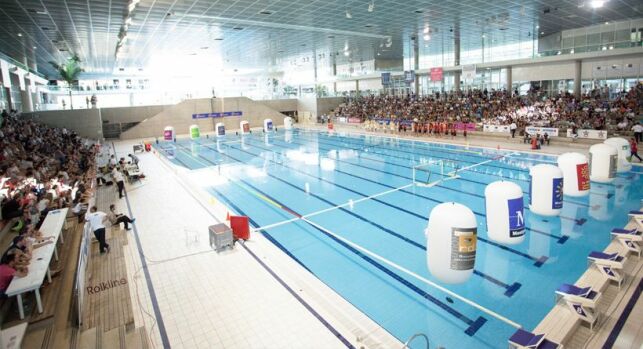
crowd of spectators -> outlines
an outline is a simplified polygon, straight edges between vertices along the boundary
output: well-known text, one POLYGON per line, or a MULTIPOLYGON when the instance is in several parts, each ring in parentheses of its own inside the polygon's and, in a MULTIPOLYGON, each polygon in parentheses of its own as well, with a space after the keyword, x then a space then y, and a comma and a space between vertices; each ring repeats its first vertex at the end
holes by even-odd
POLYGON ((0 295, 5 291, 14 275, 23 275, 28 272, 27 268, 32 250, 49 242, 42 238, 39 228, 49 211, 69 207, 80 215, 83 207, 91 194, 91 181, 95 173, 94 159, 97 147, 65 128, 52 128, 27 120, 18 119, 14 115, 4 112, 0 121, 0 198, 1 202, 0 219, 3 227, 17 234, 9 248, 4 253, 0 262, 0 295))
POLYGON ((496 125, 508 125, 515 123, 519 129, 529 126, 607 130, 630 130, 636 122, 636 116, 640 114, 643 108, 643 82, 611 99, 605 98, 595 91, 591 91, 578 99, 572 94, 566 93, 553 97, 547 97, 537 91, 530 91, 525 95, 519 95, 518 91, 494 90, 475 90, 433 94, 419 97, 414 95, 400 96, 366 96, 353 100, 338 108, 335 113, 335 117, 357 118, 361 121, 378 120, 400 124, 453 123, 457 122, 496 125))

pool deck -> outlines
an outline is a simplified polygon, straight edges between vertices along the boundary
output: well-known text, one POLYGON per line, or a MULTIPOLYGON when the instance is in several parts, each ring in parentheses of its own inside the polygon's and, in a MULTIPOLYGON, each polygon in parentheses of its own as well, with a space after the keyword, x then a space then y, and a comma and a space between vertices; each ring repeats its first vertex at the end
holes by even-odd
MULTIPOLYGON (((249 241, 225 252, 216 253, 208 245, 207 226, 224 221, 229 209, 195 185, 188 172, 171 165, 167 160, 151 153, 140 154, 140 164, 147 178, 132 185, 126 184, 128 196, 117 204, 118 210, 136 217, 136 230, 129 233, 138 235, 138 239, 125 250, 136 324, 151 329, 152 347, 162 347, 165 342, 176 348, 242 347, 281 348, 402 348, 402 343, 283 253, 260 234, 253 235, 249 241), (146 280, 140 271, 144 266, 149 271, 150 279, 146 280)), ((627 276, 621 290, 597 279, 598 271, 590 267, 577 283, 599 285, 608 301, 598 307, 603 314, 594 332, 575 323, 569 335, 560 334, 569 348, 582 344, 589 348, 600 348, 609 336, 641 279, 643 262, 636 257, 629 256, 625 271, 627 276)), ((437 138, 367 132, 358 128, 338 126, 336 130, 389 137, 397 137, 435 142, 532 152, 521 140, 502 137, 437 138)), ((643 319, 643 301, 639 300, 617 339, 615 348, 638 348, 643 341, 641 320, 632 324, 635 319, 643 319)), ((587 152, 588 144, 575 143, 546 146, 536 153, 552 155, 570 151, 587 152)), ((552 327, 569 311, 563 306, 557 305, 536 329, 552 327)), ((126 156, 137 141, 120 141, 114 143, 118 157, 126 156)), ((605 251, 615 251, 618 247, 614 241, 605 251)), ((325 129, 325 125, 307 126, 301 128, 325 129)))

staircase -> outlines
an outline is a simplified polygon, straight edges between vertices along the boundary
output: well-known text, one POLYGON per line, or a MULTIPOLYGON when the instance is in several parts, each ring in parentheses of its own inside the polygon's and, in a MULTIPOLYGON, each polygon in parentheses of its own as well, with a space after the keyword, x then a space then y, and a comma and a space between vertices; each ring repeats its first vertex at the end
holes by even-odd
POLYGON ((75 343, 72 342, 71 348, 76 349, 149 349, 149 344, 145 327, 134 328, 128 331, 125 326, 114 328, 105 333, 100 325, 84 331, 77 336, 75 343))
POLYGON ((107 139, 117 139, 120 137, 121 133, 125 132, 135 126, 141 122, 129 122, 127 123, 103 123, 103 137, 107 139))

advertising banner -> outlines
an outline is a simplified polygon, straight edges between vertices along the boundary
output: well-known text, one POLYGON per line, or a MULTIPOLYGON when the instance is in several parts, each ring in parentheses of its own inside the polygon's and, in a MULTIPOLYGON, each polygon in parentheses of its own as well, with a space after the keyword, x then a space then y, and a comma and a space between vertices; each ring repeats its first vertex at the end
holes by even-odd
POLYGON ((430 77, 431 81, 442 81, 443 79, 443 68, 439 67, 441 68, 431 68, 430 71, 430 77))
POLYGON ((1 68, 3 86, 7 88, 11 88, 11 83, 9 70, 9 66, 7 62, 0 60, 0 70, 1 68))
POLYGON ((509 217, 509 221, 510 237, 518 237, 524 235, 525 231, 524 210, 524 202, 522 197, 508 200, 509 217))
POLYGON ((510 130, 509 125, 489 125, 485 124, 484 126, 483 124, 483 132, 503 133, 510 133, 510 130))
MULTIPOLYGON (((607 139, 607 131, 603 130, 577 129, 578 138, 593 139, 607 139)), ((572 137, 572 131, 569 127, 567 130, 567 137, 572 137)))
POLYGON ((382 85, 386 86, 390 84, 391 78, 391 73, 389 72, 383 72, 385 73, 381 73, 381 81, 382 85))
POLYGON ((233 111, 229 112, 222 112, 202 113, 192 114, 192 118, 194 119, 215 118, 226 117, 237 116, 241 116, 244 114, 240 111, 233 111))
POLYGON ((553 178, 552 195, 552 209, 558 209, 562 208, 563 204, 563 178, 553 178))
POLYGON ((468 65, 462 65, 462 78, 465 80, 474 80, 476 76, 476 66, 475 64, 472 64, 468 65))
POLYGON ((557 137, 559 134, 559 129, 557 128, 541 127, 528 126, 525 130, 528 134, 532 135, 537 133, 542 135, 546 133, 550 136, 557 137))
POLYGON ((474 123, 468 123, 458 122, 454 124, 456 130, 460 130, 475 131, 476 129, 476 124, 474 123))
POLYGON ((589 168, 587 163, 582 163, 584 164, 577 164, 576 167, 578 186, 577 190, 582 191, 589 190, 590 188, 589 168))
POLYGON ((350 117, 349 119, 348 117, 348 123, 361 123, 361 119, 359 118, 350 117))

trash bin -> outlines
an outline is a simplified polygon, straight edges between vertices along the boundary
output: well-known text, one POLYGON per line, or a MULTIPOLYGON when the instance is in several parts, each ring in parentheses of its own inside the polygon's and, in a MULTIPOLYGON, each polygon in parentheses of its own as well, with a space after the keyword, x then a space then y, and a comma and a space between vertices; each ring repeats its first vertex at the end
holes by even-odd
POLYGON ((216 250, 214 251, 220 252, 224 247, 229 246, 231 249, 233 246, 233 238, 232 229, 225 224, 219 223, 220 224, 213 225, 209 227, 210 246, 216 250))

